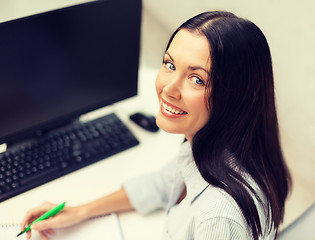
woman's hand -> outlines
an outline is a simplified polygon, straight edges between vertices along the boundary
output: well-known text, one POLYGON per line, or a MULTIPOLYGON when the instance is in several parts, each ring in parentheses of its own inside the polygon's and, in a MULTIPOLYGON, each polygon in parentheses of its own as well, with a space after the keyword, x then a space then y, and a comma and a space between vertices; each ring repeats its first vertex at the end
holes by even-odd
MULTIPOLYGON (((93 217, 107 214, 115 212, 120 212, 134 209, 128 198, 126 191, 122 187, 121 189, 108 195, 101 198, 85 204, 81 205, 77 207, 65 207, 62 212, 53 217, 47 219, 36 223, 32 225, 31 230, 37 230, 43 240, 48 240, 49 235, 54 233, 53 228, 61 228, 71 226, 84 220, 93 217)), ((43 214, 56 206, 57 205, 47 202, 39 206, 32 209, 28 211, 21 224, 22 231, 31 223, 36 219, 43 214)), ((31 231, 27 231, 27 240, 31 239, 31 231)))
MULTIPOLYGON (((32 225, 31 230, 37 230, 43 240, 48 240, 48 236, 54 233, 53 228, 58 228, 67 227, 75 224, 80 222, 85 219, 81 213, 82 212, 80 207, 65 207, 62 212, 61 212, 54 217, 49 218, 45 220, 38 222, 32 225)), ((47 202, 43 203, 43 204, 28 211, 23 220, 21 224, 21 232, 31 223, 36 219, 43 214, 56 206, 57 205, 47 202)), ((31 231, 27 231, 27 240, 31 239, 31 231)))

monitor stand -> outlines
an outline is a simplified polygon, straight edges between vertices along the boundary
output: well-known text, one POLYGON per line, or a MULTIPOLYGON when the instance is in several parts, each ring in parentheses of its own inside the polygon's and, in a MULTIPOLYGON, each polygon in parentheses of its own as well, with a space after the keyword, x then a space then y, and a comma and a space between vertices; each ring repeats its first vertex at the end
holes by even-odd
POLYGON ((66 128, 75 123, 79 122, 79 118, 77 116, 77 118, 60 121, 58 123, 51 125, 47 126, 43 129, 37 130, 28 134, 22 134, 19 136, 14 137, 14 138, 7 142, 0 145, 0 153, 4 152, 10 149, 10 150, 25 144, 34 142, 38 138, 45 135, 46 134, 62 128, 66 128))

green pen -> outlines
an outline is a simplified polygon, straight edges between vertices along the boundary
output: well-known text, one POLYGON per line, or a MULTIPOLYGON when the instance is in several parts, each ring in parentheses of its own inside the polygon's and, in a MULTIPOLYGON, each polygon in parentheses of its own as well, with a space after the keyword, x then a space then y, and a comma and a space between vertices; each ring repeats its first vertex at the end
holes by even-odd
POLYGON ((17 235, 17 237, 26 232, 30 230, 32 225, 37 222, 44 220, 50 217, 52 217, 61 212, 63 209, 66 203, 64 201, 63 203, 48 211, 35 220, 30 224, 21 232, 17 235))

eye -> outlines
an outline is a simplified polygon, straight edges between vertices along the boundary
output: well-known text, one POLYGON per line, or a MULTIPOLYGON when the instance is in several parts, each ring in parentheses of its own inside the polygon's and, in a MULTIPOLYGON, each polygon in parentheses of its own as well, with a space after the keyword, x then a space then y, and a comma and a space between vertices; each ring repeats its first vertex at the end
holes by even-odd
POLYGON ((173 71, 177 69, 175 67, 172 63, 168 62, 165 62, 165 64, 166 68, 167 68, 173 71))
POLYGON ((205 83, 199 78, 195 76, 193 76, 192 79, 193 82, 198 85, 205 85, 205 83))

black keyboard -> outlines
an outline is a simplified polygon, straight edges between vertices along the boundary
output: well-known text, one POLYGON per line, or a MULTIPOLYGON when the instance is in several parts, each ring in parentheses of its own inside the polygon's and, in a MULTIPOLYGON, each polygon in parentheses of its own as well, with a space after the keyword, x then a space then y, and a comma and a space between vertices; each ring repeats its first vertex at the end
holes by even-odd
POLYGON ((120 120, 114 113, 101 118, 85 123, 78 123, 74 124, 69 127, 49 133, 33 141, 8 150, 4 153, 0 154, 0 202, 1 202, 26 191, 86 166, 132 147, 138 145, 138 141, 126 126, 120 120))

